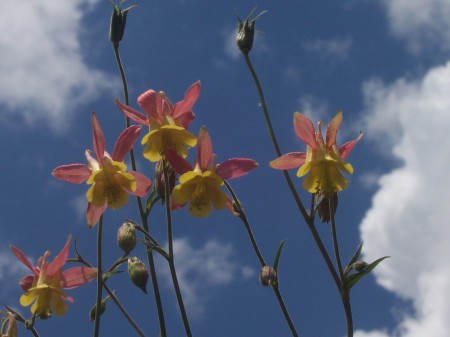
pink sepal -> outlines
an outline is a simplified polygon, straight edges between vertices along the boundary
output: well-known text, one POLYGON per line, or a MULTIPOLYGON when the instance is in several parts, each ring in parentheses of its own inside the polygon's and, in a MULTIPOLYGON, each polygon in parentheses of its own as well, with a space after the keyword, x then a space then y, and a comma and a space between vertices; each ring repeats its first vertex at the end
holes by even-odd
POLYGON ((60 252, 49 265, 47 269, 46 273, 48 276, 52 276, 62 268, 62 267, 66 262, 68 257, 69 247, 71 239, 71 235, 69 235, 66 243, 62 250, 60 252))
POLYGON ((327 127, 326 140, 326 146, 330 148, 331 147, 335 144, 336 144, 336 136, 338 132, 340 125, 342 121, 342 112, 339 111, 327 127))
POLYGON ((22 251, 14 246, 10 244, 10 248, 13 253, 18 259, 20 261, 27 267, 36 275, 40 274, 39 273, 39 269, 33 266, 22 251))
POLYGON ((121 103, 120 100, 116 99, 115 102, 119 109, 127 116, 132 120, 143 125, 149 125, 148 121, 146 116, 137 111, 129 106, 126 105, 121 103))
POLYGON ((136 181, 136 190, 134 191, 129 191, 127 190, 128 193, 134 195, 141 197, 145 197, 151 185, 151 182, 149 178, 148 178, 144 175, 138 172, 134 171, 130 171, 127 173, 129 173, 135 177, 136 181))
POLYGON ((171 149, 169 148, 167 149, 166 150, 165 155, 167 159, 172 167, 177 173, 181 175, 189 171, 192 171, 193 169, 192 165, 186 160, 180 156, 175 152, 171 149))
POLYGON ((163 103, 162 104, 163 99, 162 98, 163 94, 158 93, 153 90, 148 90, 139 96, 137 101, 142 110, 147 114, 147 118, 149 122, 154 121, 161 123, 163 111, 162 107, 163 103))
POLYGON ((183 100, 175 104, 174 108, 173 109, 172 116, 174 119, 178 119, 179 117, 185 113, 190 112, 190 111, 200 95, 201 87, 200 81, 197 81, 189 87, 185 94, 185 96, 183 100))
POLYGON ((107 206, 106 201, 103 206, 99 207, 92 205, 94 204, 88 203, 88 205, 86 215, 88 226, 91 227, 95 226, 99 220, 100 217, 103 213, 107 206))
POLYGON ((231 179, 240 177, 246 174, 258 166, 257 162, 251 159, 245 158, 233 158, 225 161, 218 165, 216 169, 217 174, 224 179, 231 179))
POLYGON ((97 118, 96 117, 95 113, 92 113, 92 118, 93 140, 93 146, 94 152, 100 164, 103 164, 103 159, 105 151, 105 140, 103 132, 97 118))
POLYGON ((61 283, 61 287, 67 289, 71 289, 85 284, 89 282, 97 276, 97 268, 83 267, 74 267, 64 271, 62 274, 61 283))
POLYGON ((174 119, 178 125, 180 125, 186 129, 188 129, 188 128, 190 124, 194 119, 195 118, 195 114, 191 111, 187 111, 181 115, 175 119, 174 119))
POLYGON ((275 169, 286 170, 298 167, 304 164, 306 159, 306 154, 304 153, 297 152, 293 152, 281 156, 278 158, 269 162, 269 166, 275 169))
POLYGON ((341 160, 345 160, 353 149, 354 147, 359 141, 362 138, 363 134, 361 131, 359 135, 355 140, 347 142, 340 147, 339 151, 341 158, 341 160))
POLYGON ((79 184, 85 181, 89 178, 91 174, 91 170, 84 164, 70 164, 68 165, 62 165, 58 167, 53 170, 52 175, 59 179, 73 183, 79 184))
POLYGON ((32 287, 33 283, 34 280, 37 275, 33 275, 29 274, 31 275, 27 275, 21 278, 19 282, 20 287, 26 292, 27 291, 32 287))
POLYGON ((141 126, 130 126, 123 131, 117 140, 113 151, 112 158, 114 161, 123 162, 126 156, 130 151, 133 147, 136 140, 140 134, 141 130, 141 126))
POLYGON ((301 140, 314 149, 316 149, 317 145, 316 141, 315 136, 314 126, 310 119, 304 115, 300 113, 296 112, 294 115, 294 129, 297 135, 301 140))
POLYGON ((205 126, 202 126, 199 132, 197 140, 197 149, 198 147, 197 156, 197 162, 200 168, 203 172, 207 170, 211 160, 212 154, 212 144, 211 139, 207 130, 205 126))

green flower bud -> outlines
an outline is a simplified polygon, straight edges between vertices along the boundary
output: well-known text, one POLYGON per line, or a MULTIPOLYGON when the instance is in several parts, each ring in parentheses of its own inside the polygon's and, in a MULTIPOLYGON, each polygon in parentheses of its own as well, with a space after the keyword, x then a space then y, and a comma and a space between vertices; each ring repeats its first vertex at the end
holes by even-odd
MULTIPOLYGON (((165 188, 164 173, 163 169, 164 161, 159 159, 155 166, 155 176, 154 185, 157 192, 163 205, 165 201, 165 193, 166 189, 165 188)), ((171 192, 175 186, 176 180, 176 174, 170 164, 167 164, 165 168, 167 171, 168 180, 169 184, 169 191, 171 192)))
POLYGON ((125 29, 126 24, 126 20, 128 12, 131 9, 136 6, 131 6, 127 8, 122 10, 120 6, 124 0, 122 0, 119 5, 113 5, 113 12, 111 18, 110 25, 110 29, 109 36, 110 40, 114 46, 118 46, 123 37, 125 29))
POLYGON ((263 286, 277 286, 278 284, 277 272, 276 271, 273 267, 268 266, 264 266, 261 270, 259 277, 260 281, 263 286))
POLYGON ((368 265, 365 261, 361 260, 358 260, 353 264, 353 268, 358 272, 360 272, 364 270, 368 265))
POLYGON ((136 257, 133 257, 128 259, 128 273, 132 282, 138 287, 146 294, 147 293, 146 288, 149 276, 148 272, 143 262, 141 261, 136 257))
POLYGON ((117 242, 119 247, 127 254, 131 252, 134 248, 136 245, 137 241, 137 237, 135 231, 135 227, 131 222, 127 221, 126 220, 119 228, 117 234, 117 242))
MULTIPOLYGON (((106 304, 110 297, 108 294, 101 302, 100 311, 100 315, 102 315, 106 309, 106 304)), ((90 309, 89 318, 90 316, 90 321, 94 321, 96 317, 96 310, 97 306, 95 303, 94 306, 90 309)))
POLYGON ((248 54, 251 50, 253 46, 254 38, 254 33, 255 31, 254 26, 257 19, 262 15, 268 11, 264 11, 258 14, 254 19, 249 21, 249 18, 252 14, 256 8, 256 6, 249 14, 245 20, 246 21, 242 21, 238 16, 237 34, 236 38, 236 42, 238 47, 244 54, 248 54))
POLYGON ((336 212, 338 205, 338 194, 336 193, 331 194, 333 195, 328 196, 324 194, 317 194, 315 195, 316 199, 316 207, 317 213, 322 223, 328 223, 331 219, 331 211, 332 213, 333 217, 336 212), (330 198, 332 203, 333 208, 334 209, 330 210, 330 198))

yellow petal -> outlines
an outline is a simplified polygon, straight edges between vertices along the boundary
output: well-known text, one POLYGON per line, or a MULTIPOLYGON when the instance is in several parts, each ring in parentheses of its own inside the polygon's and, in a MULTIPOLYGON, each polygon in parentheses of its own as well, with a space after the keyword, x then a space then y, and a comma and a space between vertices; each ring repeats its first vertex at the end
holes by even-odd
POLYGON ((68 309, 68 306, 66 302, 62 300, 61 293, 56 291, 53 291, 51 295, 51 303, 52 309, 56 316, 60 316, 64 314, 68 309))
POLYGON ((301 166, 300 167, 297 172, 297 177, 301 177, 308 173, 310 171, 311 167, 311 163, 307 161, 301 166))
POLYGON ((191 184, 192 185, 179 185, 175 186, 172 192, 172 197, 174 202, 179 205, 183 205, 187 203, 191 199, 196 188, 196 186, 191 184))

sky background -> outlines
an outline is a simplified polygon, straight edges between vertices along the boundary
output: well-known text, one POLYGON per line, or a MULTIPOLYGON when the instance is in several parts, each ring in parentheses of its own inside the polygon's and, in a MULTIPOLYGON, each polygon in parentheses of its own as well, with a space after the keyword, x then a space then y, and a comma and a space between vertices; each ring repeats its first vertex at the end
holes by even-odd
MULTIPOLYGON (((188 86, 200 79, 203 89, 194 109, 197 117, 189 129, 196 134, 201 126, 207 124, 219 162, 232 157, 251 157, 261 164, 254 172, 231 183, 242 202, 266 261, 272 261, 280 241, 287 239, 280 267, 280 289, 301 336, 338 337, 345 336, 345 318, 336 288, 290 195, 281 173, 266 166, 275 157, 251 77, 234 42, 236 14, 244 18, 254 6, 269 12, 259 19, 252 59, 265 91, 267 103, 283 153, 306 149, 293 131, 292 117, 295 110, 328 124, 338 108, 345 113, 337 143, 353 140, 361 129, 365 134, 348 159, 355 169, 349 188, 340 194, 337 218, 343 260, 347 262, 360 242, 364 241, 363 256, 369 262, 385 255, 391 256, 351 291, 356 337, 448 337, 450 333, 450 247, 449 243, 450 157, 450 4, 449 0, 235 1, 138 1, 128 17, 127 29, 120 50, 128 79, 131 105, 137 108, 136 98, 147 89, 164 90, 173 102, 181 100, 188 86)), ((18 280, 28 272, 10 253, 9 243, 21 248, 34 262, 48 249, 55 255, 63 246, 70 232, 76 238, 81 252, 89 261, 95 261, 96 230, 88 228, 84 219, 86 186, 57 181, 49 173, 60 164, 85 163, 84 151, 92 147, 90 116, 94 110, 103 128, 110 152, 125 123, 113 100, 124 96, 108 35, 111 5, 108 1, 88 0, 24 0, 4 2, 0 41, 0 152, 3 156, 0 232, 0 301, 28 316, 29 308, 20 308, 18 280)), ((289 331, 271 290, 258 284, 259 265, 241 222, 225 210, 215 212, 207 219, 193 219, 184 208, 174 214, 175 257, 194 336, 208 337, 289 336, 289 331)), ((41 336, 83 336, 92 334, 94 324, 88 323, 88 312, 95 299, 95 283, 67 292, 76 299, 65 316, 36 323, 41 336)), ((149 337, 159 335, 152 290, 146 297, 128 280, 125 272, 107 282, 149 337)), ((106 267, 122 254, 116 244, 116 231, 125 217, 139 221, 133 199, 125 208, 105 213, 104 260, 106 267)), ((184 334, 166 265, 158 258, 158 272, 170 336, 184 334)), ((135 335, 133 330, 112 304, 102 318, 102 335, 118 336, 135 335)), ((164 209, 158 206, 150 217, 152 234, 165 243, 164 209)), ((138 169, 153 179, 153 166, 138 155, 138 169)), ((317 223, 317 230, 329 245, 330 226, 317 223)), ((291 174, 306 205, 309 200, 293 170, 291 174)), ((141 245, 132 253, 144 260, 144 249, 141 245)))

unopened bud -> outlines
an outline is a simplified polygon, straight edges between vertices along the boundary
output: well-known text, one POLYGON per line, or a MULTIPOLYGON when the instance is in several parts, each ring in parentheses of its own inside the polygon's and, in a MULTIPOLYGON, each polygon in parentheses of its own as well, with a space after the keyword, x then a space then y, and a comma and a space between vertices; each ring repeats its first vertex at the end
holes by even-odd
POLYGON ((136 257, 133 257, 128 259, 128 273, 132 282, 138 287, 146 294, 147 293, 146 288, 149 276, 148 272, 143 262, 141 261, 136 257))
POLYGON ((176 174, 170 164, 164 164, 165 161, 161 160, 156 163, 155 168, 155 176, 154 185, 158 194, 161 199, 164 205, 165 200, 166 184, 165 185, 164 173, 163 169, 165 169, 167 173, 169 188, 169 193, 173 190, 176 180, 176 174), (165 167, 162 166, 165 165, 165 167))
MULTIPOLYGON (((107 301, 111 298, 110 297, 108 294, 101 302, 100 309, 100 315, 102 315, 106 309, 106 305, 107 301)), ((97 306, 95 303, 94 306, 90 309, 89 318, 90 316, 90 321, 94 321, 96 317, 97 307, 97 306)))
POLYGON ((17 337, 18 335, 18 331, 16 319, 15 314, 12 313, 8 311, 7 314, 7 316, 8 324, 6 333, 1 336, 3 337, 17 337))
POLYGON ((136 245, 137 241, 137 237, 135 231, 135 227, 131 222, 127 221, 126 220, 119 228, 117 234, 117 242, 119 247, 127 254, 131 252, 134 248, 136 245))
POLYGON ((238 16, 237 34, 236 38, 236 42, 238 47, 244 54, 248 54, 251 50, 253 46, 254 38, 254 34, 255 30, 254 27, 256 20, 263 14, 267 11, 260 12, 253 20, 249 20, 249 18, 253 12, 256 8, 250 12, 250 13, 243 22, 238 16))
POLYGON ((336 193, 329 195, 318 193, 316 195, 316 205, 317 213, 322 223, 328 223, 331 219, 331 215, 335 215, 338 205, 338 194, 336 193), (332 205, 332 209, 330 209, 330 200, 332 205))
POLYGON ((260 275, 260 281, 263 286, 277 286, 278 284, 277 272, 276 271, 273 267, 268 266, 264 266, 261 270, 260 275))
POLYGON ((357 260, 353 265, 353 267, 356 271, 360 272, 364 270, 368 265, 365 261, 361 260, 357 260))
POLYGON ((109 37, 114 46, 118 46, 123 37, 125 29, 127 15, 129 10, 136 6, 131 6, 127 8, 122 10, 119 5, 113 5, 113 12, 111 17, 110 26, 110 30, 109 37))

